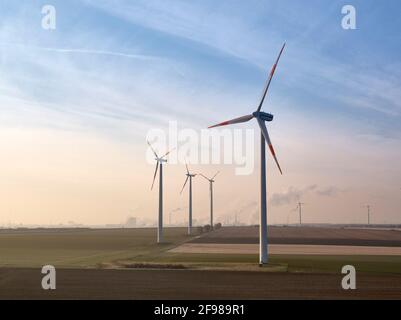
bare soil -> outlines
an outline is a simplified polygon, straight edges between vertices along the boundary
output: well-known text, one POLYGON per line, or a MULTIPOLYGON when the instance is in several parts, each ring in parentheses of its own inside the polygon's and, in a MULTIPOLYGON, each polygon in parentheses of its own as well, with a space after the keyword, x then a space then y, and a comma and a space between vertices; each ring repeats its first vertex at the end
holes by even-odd
MULTIPOLYGON (((359 228, 353 228, 306 227, 284 227, 270 226, 268 229, 269 244, 292 244, 315 245, 359 246, 399 247, 401 247, 401 230, 394 230, 359 228)), ((255 244, 259 243, 259 227, 246 226, 244 227, 226 227, 192 240, 192 243, 251 244, 255 244)))
MULTIPOLYGON (((321 245, 307 245, 297 244, 293 245, 285 244, 273 244, 269 246, 269 253, 275 255, 324 255, 353 256, 358 255, 371 256, 401 256, 401 247, 353 246, 321 245)), ((170 250, 173 253, 185 253, 194 254, 198 253, 207 254, 258 254, 259 250, 259 244, 249 244, 205 243, 187 243, 170 250)))
POLYGON ((53 291, 45 291, 41 289, 41 283, 42 275, 39 269, 0 269, 0 299, 150 299, 154 300, 163 299, 401 299, 401 277, 392 275, 380 276, 360 274, 357 278, 357 290, 347 291, 341 289, 342 274, 308 274, 218 271, 172 270, 101 270, 57 269, 57 289, 53 291))

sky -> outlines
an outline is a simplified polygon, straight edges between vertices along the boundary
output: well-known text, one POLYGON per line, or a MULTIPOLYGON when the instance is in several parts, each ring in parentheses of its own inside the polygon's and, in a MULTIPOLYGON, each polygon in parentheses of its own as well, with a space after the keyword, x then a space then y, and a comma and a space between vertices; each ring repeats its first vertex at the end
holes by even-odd
MULTIPOLYGON (((366 204, 372 205, 372 223, 401 223, 401 33, 401 3, 397 0, 378 1, 266 0, 235 1, 185 0, 118 0, 22 1, 0 0, 0 225, 15 223, 44 225, 73 222, 85 224, 119 224, 134 215, 149 224, 157 218, 158 192, 150 190, 155 166, 146 142, 150 132, 168 132, 172 123, 177 125, 181 133, 186 131, 196 135, 212 124, 253 112, 258 104, 267 75, 283 43, 287 44, 263 108, 276 117, 268 126, 284 175, 280 175, 272 159, 268 155, 268 223, 297 223, 296 202, 305 202, 303 220, 308 223, 366 223, 366 204), (356 10, 356 30, 342 29, 343 5, 353 5, 356 10), (56 10, 56 28, 50 30, 42 28, 42 7, 51 4, 56 10)), ((202 163, 190 158, 191 171, 211 176, 220 171, 214 187, 216 220, 226 223, 232 222, 235 216, 241 223, 257 223, 259 194, 259 134, 256 122, 234 126, 230 132, 253 130, 252 148, 245 153, 253 162, 251 174, 239 175, 236 164, 202 163)), ((171 161, 164 169, 165 220, 174 209, 173 222, 185 223, 188 198, 187 190, 180 194, 185 178, 185 164, 182 156, 178 162, 171 161)), ((208 223, 208 182, 198 176, 194 181, 194 218, 200 223, 208 223)), ((158 153, 166 153, 168 146, 155 144, 158 153)), ((235 154, 241 145, 235 140, 232 145, 235 154)), ((222 152, 217 146, 211 152, 222 152)))

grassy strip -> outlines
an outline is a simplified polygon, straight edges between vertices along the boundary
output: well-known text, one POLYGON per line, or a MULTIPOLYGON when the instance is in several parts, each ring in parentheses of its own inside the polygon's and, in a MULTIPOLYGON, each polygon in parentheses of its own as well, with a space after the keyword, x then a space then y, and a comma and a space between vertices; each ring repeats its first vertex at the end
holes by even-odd
MULTIPOLYGON (((344 265, 353 265, 358 272, 381 274, 401 274, 401 257, 395 256, 327 256, 305 255, 272 255, 269 262, 273 265, 286 266, 285 270, 289 272, 326 273, 338 273, 344 265)), ((259 256, 250 254, 235 255, 231 254, 191 254, 165 253, 160 255, 147 257, 147 261, 162 263, 178 263, 186 265, 196 264, 200 265, 217 267, 219 264, 226 265, 231 264, 234 269, 235 266, 248 265, 257 265, 259 256)))

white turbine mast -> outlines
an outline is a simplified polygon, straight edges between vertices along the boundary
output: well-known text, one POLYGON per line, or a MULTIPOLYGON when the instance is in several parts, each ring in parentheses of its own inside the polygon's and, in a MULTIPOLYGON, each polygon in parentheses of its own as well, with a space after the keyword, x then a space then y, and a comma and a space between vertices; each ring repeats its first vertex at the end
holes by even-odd
POLYGON ((365 208, 367 208, 367 220, 369 226, 371 222, 371 205, 365 205, 365 208))
POLYGON ((190 173, 187 163, 186 164, 186 171, 187 171, 186 175, 186 179, 184 183, 183 187, 180 193, 181 195, 184 190, 185 187, 189 180, 189 205, 188 228, 188 235, 192 235, 192 191, 192 179, 197 176, 194 174, 190 173))
POLYGON ((214 216, 213 209, 213 204, 214 206, 213 197, 213 183, 215 182, 214 178, 215 179, 220 172, 221 171, 219 171, 211 178, 206 177, 205 175, 201 174, 199 174, 209 182, 210 198, 210 225, 212 230, 214 229, 214 225, 213 214, 214 216))

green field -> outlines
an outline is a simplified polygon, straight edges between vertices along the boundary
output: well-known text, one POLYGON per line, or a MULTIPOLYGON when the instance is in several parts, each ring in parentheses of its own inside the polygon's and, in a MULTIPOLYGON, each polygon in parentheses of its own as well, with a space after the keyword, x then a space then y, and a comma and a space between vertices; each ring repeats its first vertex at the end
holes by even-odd
MULTIPOLYGON (((40 267, 47 264, 65 268, 105 268, 109 267, 156 266, 161 267, 170 265, 188 268, 217 268, 222 267, 234 270, 240 268, 247 270, 261 270, 257 267, 258 255, 205 254, 180 254, 168 252, 168 250, 191 239, 186 234, 186 228, 165 228, 165 244, 159 245, 155 244, 156 231, 152 229, 138 229, 92 230, 86 229, 26 231, 0 231, 0 267, 15 267, 19 268, 40 267)), ((354 265, 359 272, 382 274, 401 274, 401 256, 341 256, 271 255, 270 260, 272 266, 271 271, 331 273, 338 273, 342 266, 349 264, 354 265)))
POLYGON ((155 244, 156 233, 155 229, 119 229, 95 230, 85 229, 27 231, 0 231, 0 267, 38 267, 48 264, 58 267, 77 268, 83 268, 96 267, 103 263, 109 263, 122 259, 131 259, 146 260, 146 257, 157 255, 190 239, 185 233, 186 228, 165 228, 165 244, 161 245, 155 244))
MULTIPOLYGON (((305 255, 273 255, 269 256, 271 265, 282 266, 281 270, 289 272, 328 273, 338 273, 344 265, 353 265, 360 272, 382 274, 401 274, 401 257, 397 256, 327 256, 305 255)), ((249 254, 245 255, 217 254, 181 254, 165 253, 151 260, 155 262, 192 264, 197 265, 203 264, 215 266, 220 264, 236 266, 240 264, 247 265, 256 265, 258 261, 258 256, 249 254)))

